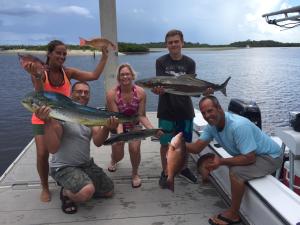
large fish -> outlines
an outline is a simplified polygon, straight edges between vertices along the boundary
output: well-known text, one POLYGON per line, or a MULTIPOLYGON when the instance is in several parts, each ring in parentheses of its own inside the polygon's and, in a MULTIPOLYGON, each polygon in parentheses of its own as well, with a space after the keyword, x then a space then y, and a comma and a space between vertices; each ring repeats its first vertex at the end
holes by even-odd
POLYGON ((24 69, 25 67, 28 63, 32 63, 36 64, 36 65, 38 69, 38 73, 40 73, 44 71, 47 67, 47 65, 42 60, 37 57, 30 54, 22 54, 18 53, 19 60, 21 64, 21 65, 24 69))
POLYGON ((156 135, 158 131, 163 130, 161 129, 143 129, 141 130, 135 130, 124 133, 117 134, 107 139, 104 143, 104 145, 110 145, 120 141, 124 141, 127 142, 133 140, 137 140, 144 139, 148 137, 156 135))
POLYGON ((196 78, 196 75, 192 74, 187 74, 179 76, 158 76, 150 78, 142 79, 136 81, 135 84, 144 88, 149 88, 151 89, 155 87, 159 86, 163 87, 166 93, 188 96, 199 96, 209 88, 211 88, 215 91, 221 91, 226 97, 226 88, 227 84, 231 77, 228 77, 224 83, 220 85, 212 83, 196 78))
POLYGON ((104 47, 109 47, 111 46, 113 50, 116 50, 116 45, 112 43, 112 42, 107 39, 103 38, 95 38, 90 40, 86 40, 86 39, 80 37, 80 46, 87 46, 85 45, 99 49, 102 49, 104 47))
POLYGON ((174 178, 177 173, 181 171, 182 167, 184 166, 186 155, 186 149, 183 133, 181 132, 172 138, 174 138, 176 142, 180 142, 180 143, 179 147, 173 150, 174 149, 168 149, 167 156, 167 175, 168 175, 167 179, 168 189, 169 189, 174 192, 174 178))
POLYGON ((110 112, 105 110, 101 110, 76 103, 69 98, 65 96, 58 93, 48 92, 42 92, 33 92, 29 93, 23 98, 22 103, 25 108, 32 112, 34 112, 40 107, 45 105, 51 108, 50 117, 59 120, 72 122, 82 124, 88 126, 105 126, 108 120, 112 115, 118 118, 120 123, 129 122, 133 122, 137 121, 137 116, 128 117, 120 113, 114 112, 110 112))

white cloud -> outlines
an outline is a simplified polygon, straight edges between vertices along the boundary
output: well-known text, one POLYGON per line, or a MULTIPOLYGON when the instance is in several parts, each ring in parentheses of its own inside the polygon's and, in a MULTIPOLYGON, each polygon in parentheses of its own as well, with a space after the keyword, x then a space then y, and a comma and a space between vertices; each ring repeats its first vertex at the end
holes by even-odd
POLYGON ((145 13, 145 10, 141 8, 135 8, 131 11, 135 14, 141 14, 145 13))
POLYGON ((22 44, 26 44, 24 45, 31 44, 45 44, 49 42, 49 40, 51 40, 55 38, 51 35, 43 33, 36 33, 26 34, 22 33, 6 32, 0 32, 0 43, 3 44, 17 44, 15 45, 22 44))
POLYGON ((53 12, 64 13, 75 14, 89 18, 93 18, 93 17, 88 9, 81 7, 73 5, 69 6, 67 6, 59 8, 60 9, 53 10, 53 12))

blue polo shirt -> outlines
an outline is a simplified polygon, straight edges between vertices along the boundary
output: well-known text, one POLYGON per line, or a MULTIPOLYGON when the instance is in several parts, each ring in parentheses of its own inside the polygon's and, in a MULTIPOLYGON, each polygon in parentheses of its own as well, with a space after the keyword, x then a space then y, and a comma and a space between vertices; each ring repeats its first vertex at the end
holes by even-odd
POLYGON ((234 156, 243 154, 244 155, 250 152, 255 151, 256 155, 269 155, 274 158, 281 156, 281 150, 279 145, 274 141, 266 134, 259 129, 256 125, 246 118, 233 113, 225 112, 225 126, 222 131, 218 132, 215 126, 207 125, 204 129, 199 138, 200 140, 207 141, 212 141, 214 138, 230 155, 234 156))

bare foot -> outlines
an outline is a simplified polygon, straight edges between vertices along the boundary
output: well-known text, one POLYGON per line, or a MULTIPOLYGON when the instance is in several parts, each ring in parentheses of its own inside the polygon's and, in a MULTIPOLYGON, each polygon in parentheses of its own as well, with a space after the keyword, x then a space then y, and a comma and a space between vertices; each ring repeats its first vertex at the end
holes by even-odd
POLYGON ((115 172, 117 168, 117 163, 114 163, 111 161, 108 167, 108 171, 111 172, 115 172))
POLYGON ((51 200, 51 194, 49 190, 50 189, 42 189, 40 196, 40 200, 43 202, 50 202, 51 200))

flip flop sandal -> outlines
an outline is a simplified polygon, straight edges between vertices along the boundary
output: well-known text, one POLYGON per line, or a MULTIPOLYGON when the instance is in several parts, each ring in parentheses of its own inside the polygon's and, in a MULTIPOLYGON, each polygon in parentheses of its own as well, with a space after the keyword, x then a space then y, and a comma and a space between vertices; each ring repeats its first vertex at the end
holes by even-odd
POLYGON ((69 197, 63 195, 63 186, 60 191, 60 198, 62 203, 61 207, 63 212, 67 214, 73 214, 77 212, 77 207, 75 203, 69 199, 69 197))
POLYGON ((235 221, 232 220, 228 218, 223 216, 220 214, 216 217, 219 219, 223 221, 228 223, 228 225, 237 224, 241 223, 242 222, 241 219, 239 219, 235 221))
MULTIPOLYGON (((238 224, 242 222, 241 219, 240 219, 236 221, 234 221, 221 215, 220 213, 217 217, 218 219, 222 221, 228 223, 225 225, 231 225, 238 224)), ((208 219, 209 224, 214 225, 220 225, 219 223, 215 222, 210 218, 209 221, 208 219)))
POLYGON ((115 172, 117 168, 117 164, 115 163, 116 164, 110 163, 110 165, 108 167, 108 171, 111 172, 115 172))
POLYGON ((132 179, 132 188, 137 188, 141 187, 142 183, 140 177, 136 176, 136 177, 132 179))

